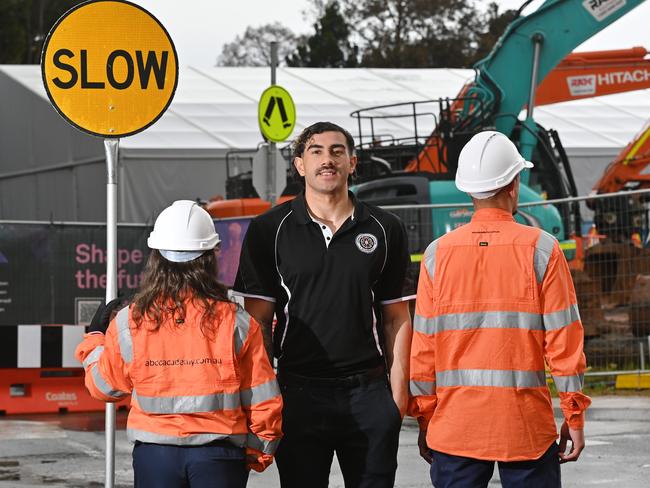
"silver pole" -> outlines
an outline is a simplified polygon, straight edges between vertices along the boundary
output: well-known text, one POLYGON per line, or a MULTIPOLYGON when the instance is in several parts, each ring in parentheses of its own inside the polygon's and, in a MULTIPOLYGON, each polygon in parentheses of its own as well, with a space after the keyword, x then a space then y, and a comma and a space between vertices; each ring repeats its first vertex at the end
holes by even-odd
POLYGON ((543 36, 538 33, 533 35, 532 39, 534 46, 534 53, 531 77, 531 81, 527 111, 527 119, 532 118, 533 116, 534 107, 537 82, 539 67, 540 52, 543 41, 543 36))
MULTIPOLYGON (((107 237, 106 272, 107 277, 106 288, 106 303, 117 297, 117 167, 119 148, 119 139, 104 139, 106 159, 107 177, 107 209, 106 232, 107 237)), ((105 409, 105 488, 113 488, 115 475, 115 437, 116 409, 114 403, 107 403, 105 409)))
MULTIPOLYGON (((268 150, 269 151, 268 156, 267 186, 268 190, 269 200, 272 206, 274 205, 278 197, 275 193, 275 185, 276 173, 275 169, 277 164, 276 157, 276 143, 269 141, 268 150)), ((270 46, 271 48, 271 85, 276 85, 276 70, 278 62, 278 45, 276 41, 272 41, 270 46)))
POLYGON ((644 343, 639 341, 640 364, 640 370, 645 370, 645 358, 644 343))

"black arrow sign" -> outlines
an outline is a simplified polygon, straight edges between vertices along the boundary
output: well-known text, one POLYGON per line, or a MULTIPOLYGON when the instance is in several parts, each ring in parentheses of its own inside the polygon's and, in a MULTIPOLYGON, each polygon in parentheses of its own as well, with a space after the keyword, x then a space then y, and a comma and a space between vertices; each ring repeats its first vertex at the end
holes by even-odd
POLYGON ((270 127, 269 119, 274 111, 276 104, 277 104, 283 124, 283 128, 287 128, 291 126, 291 124, 288 119, 285 108, 283 100, 281 97, 271 96, 266 108, 263 120, 266 125, 270 127))

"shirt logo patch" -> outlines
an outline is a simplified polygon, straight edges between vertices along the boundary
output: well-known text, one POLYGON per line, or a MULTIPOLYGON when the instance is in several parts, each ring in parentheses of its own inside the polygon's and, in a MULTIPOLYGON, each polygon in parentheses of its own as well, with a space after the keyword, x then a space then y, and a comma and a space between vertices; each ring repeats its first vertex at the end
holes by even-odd
POLYGON ((368 233, 358 234, 355 240, 356 245, 360 251, 369 254, 376 250, 378 245, 378 241, 376 237, 372 234, 368 233))

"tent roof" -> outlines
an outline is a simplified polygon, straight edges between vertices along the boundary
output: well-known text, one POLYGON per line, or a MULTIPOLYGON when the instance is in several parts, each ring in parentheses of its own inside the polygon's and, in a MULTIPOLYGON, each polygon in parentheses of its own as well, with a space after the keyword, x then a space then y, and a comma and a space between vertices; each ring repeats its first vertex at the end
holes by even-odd
MULTIPOLYGON (((144 132, 120 141, 123 156, 135 155, 142 150, 193 150, 208 153, 235 148, 255 148, 261 141, 257 121, 257 99, 270 82, 269 68, 184 67, 180 69, 178 88, 171 106, 162 118, 144 132)), ((329 120, 350 129, 354 136, 358 136, 357 122, 350 117, 350 112, 365 107, 456 96, 465 81, 473 78, 473 70, 451 69, 365 69, 278 68, 277 82, 287 89, 294 99, 298 118, 294 135, 305 126, 320 120, 329 120)), ((626 145, 650 117, 650 90, 633 92, 539 107, 535 109, 536 119, 547 128, 557 129, 568 152, 598 151, 613 152, 626 145)), ((0 70, 30 90, 47 100, 41 78, 40 67, 33 65, 2 65, 0 70)), ((383 137, 404 137, 413 134, 411 119, 406 117, 401 120, 389 120, 375 124, 375 132, 383 137)), ((430 118, 418 118, 419 133, 425 134, 436 123, 432 118, 438 109, 432 105, 430 118)), ((370 126, 364 126, 365 135, 370 126)), ((408 107, 399 110, 405 113, 408 107)))

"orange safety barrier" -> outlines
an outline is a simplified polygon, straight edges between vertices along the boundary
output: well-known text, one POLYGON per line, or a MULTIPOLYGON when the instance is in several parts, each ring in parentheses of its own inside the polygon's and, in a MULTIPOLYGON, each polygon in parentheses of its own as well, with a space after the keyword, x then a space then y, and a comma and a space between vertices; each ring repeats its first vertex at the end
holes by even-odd
MULTIPOLYGON (((0 370, 0 414, 24 414, 103 411, 106 403, 94 399, 90 396, 84 384, 84 370, 80 368, 9 368, 0 370)), ((130 403, 130 396, 115 404, 119 407, 128 407, 130 403)))

